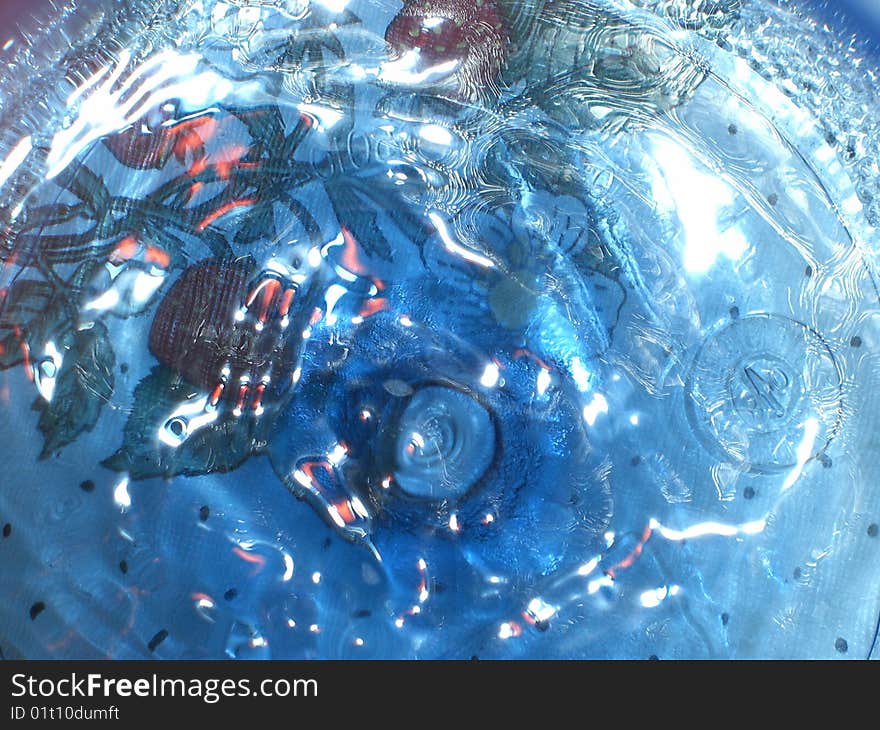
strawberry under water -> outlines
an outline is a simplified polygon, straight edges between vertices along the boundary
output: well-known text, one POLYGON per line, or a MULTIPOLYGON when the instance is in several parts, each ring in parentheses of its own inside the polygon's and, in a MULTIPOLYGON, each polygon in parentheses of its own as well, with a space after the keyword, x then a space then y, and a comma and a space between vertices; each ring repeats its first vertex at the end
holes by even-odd
POLYGON ((407 2, 386 30, 385 38, 395 53, 401 55, 410 51, 418 51, 421 70, 455 62, 453 74, 459 96, 466 98, 477 97, 496 80, 507 58, 508 33, 503 18, 495 3, 487 0, 414 0, 407 2))

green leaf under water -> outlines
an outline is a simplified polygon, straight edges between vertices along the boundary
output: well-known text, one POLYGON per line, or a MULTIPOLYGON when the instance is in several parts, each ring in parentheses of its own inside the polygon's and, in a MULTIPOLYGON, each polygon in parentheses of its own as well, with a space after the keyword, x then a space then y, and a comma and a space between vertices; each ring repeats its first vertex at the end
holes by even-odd
POLYGON ((71 347, 64 355, 50 402, 38 400, 33 407, 40 411, 39 428, 45 438, 41 458, 46 458, 57 450, 71 443, 83 432, 92 430, 96 424, 102 407, 113 394, 115 358, 106 328, 98 322, 92 328, 74 333, 71 347))
POLYGON ((103 466, 116 471, 127 472, 131 479, 136 480, 154 477, 190 476, 229 471, 236 468, 262 444, 256 436, 256 419, 235 417, 222 411, 216 421, 195 430, 175 448, 163 443, 158 436, 171 416, 189 401, 194 401, 205 395, 169 368, 157 366, 136 386, 131 414, 123 431, 123 445, 117 452, 102 462, 103 466))

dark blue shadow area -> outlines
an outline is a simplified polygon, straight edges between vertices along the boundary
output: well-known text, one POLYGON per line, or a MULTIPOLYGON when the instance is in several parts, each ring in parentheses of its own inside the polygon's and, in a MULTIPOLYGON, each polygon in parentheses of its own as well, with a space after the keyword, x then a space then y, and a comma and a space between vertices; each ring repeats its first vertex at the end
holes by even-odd
POLYGON ((852 37, 857 47, 876 60, 880 57, 880 2, 874 0, 812 0, 802 4, 804 14, 811 14, 817 19, 826 23, 837 36, 842 38, 852 37))

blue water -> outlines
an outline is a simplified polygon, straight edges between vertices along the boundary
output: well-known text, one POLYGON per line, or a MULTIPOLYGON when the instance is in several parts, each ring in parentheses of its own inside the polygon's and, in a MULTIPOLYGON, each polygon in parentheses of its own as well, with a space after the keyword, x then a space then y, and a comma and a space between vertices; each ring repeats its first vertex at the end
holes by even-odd
POLYGON ((761 3, 591 2, 493 2, 239 0, 149 9, 133 4, 103 20, 125 41, 111 47, 78 15, 82 39, 68 55, 43 37, 59 76, 34 56, 14 56, 11 68, 33 72, 35 104, 9 84, 2 87, 4 263, 0 317, 0 438, 7 461, 0 490, 0 648, 6 656, 138 658, 630 658, 867 657, 874 651, 880 606, 880 492, 875 488, 878 295, 874 276, 876 127, 866 48, 836 46, 846 24, 821 32, 808 15, 761 3), (859 56, 865 73, 829 75, 859 56), (768 13, 785 32, 762 37, 768 13))

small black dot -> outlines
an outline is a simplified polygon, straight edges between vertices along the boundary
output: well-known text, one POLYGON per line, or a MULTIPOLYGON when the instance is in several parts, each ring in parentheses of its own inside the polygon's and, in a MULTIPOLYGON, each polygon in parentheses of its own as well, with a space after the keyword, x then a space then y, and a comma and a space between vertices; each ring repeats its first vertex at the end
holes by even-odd
POLYGON ((128 565, 126 560, 121 560, 119 564, 119 568, 120 570, 123 574, 127 574, 128 570, 128 565))
POLYGON ((831 468, 833 465, 833 461, 827 454, 823 453, 818 456, 818 458, 823 467, 827 469, 831 468))
POLYGON ((804 274, 806 278, 812 277, 813 273, 813 269, 810 265, 805 268, 804 274))
POLYGON ((120 372, 124 374, 128 372, 129 367, 127 363, 122 363, 120 366, 120 372))
POLYGON ((848 650, 848 643, 844 638, 838 637, 835 642, 835 649, 840 653, 846 653, 848 650))
POLYGON ((751 500, 755 495, 755 489, 752 487, 746 487, 743 491, 743 497, 748 500, 751 500))
POLYGON ((858 336, 856 335, 851 338, 850 343, 851 347, 856 348, 857 348, 861 347, 862 343, 862 339, 858 336))
POLYGON ((157 647, 168 637, 168 632, 166 629, 162 629, 156 633, 148 643, 148 648, 150 652, 154 652, 157 647))
POLYGON ((873 523, 867 527, 867 535, 873 538, 877 537, 880 532, 880 527, 877 523, 873 523))
POLYGON ((768 202, 771 206, 776 206, 778 203, 778 199, 779 201, 778 195, 775 193, 771 193, 767 198, 768 202))
POLYGON ((725 612, 724 611, 721 615, 721 619, 722 625, 727 626, 729 622, 729 614, 725 612))
POLYGON ((650 661, 657 661, 659 660, 659 656, 655 654, 653 654, 648 657, 649 662, 650 661))
POLYGON ((631 462, 630 462, 632 466, 638 466, 641 462, 642 460, 640 456, 637 455, 632 457, 631 462))
POLYGON ((793 577, 796 579, 800 579, 802 575, 802 571, 801 571, 800 567, 796 567, 793 572, 793 577))
POLYGON ((728 133, 733 136, 734 136, 738 133, 738 129, 737 125, 731 123, 728 127, 728 133))
POLYGON ((331 538, 327 537, 328 538, 325 538, 322 544, 322 550, 326 550, 330 548, 333 542, 331 538))
POLYGON ((364 618, 369 618, 372 614, 371 610, 367 609, 358 609, 352 613, 352 617, 357 619, 364 618))
POLYGON ((11 534, 12 530, 12 526, 11 523, 7 523, 3 525, 2 534, 4 538, 8 538, 11 534))
POLYGON ((199 519, 203 522, 207 521, 210 515, 210 508, 206 505, 202 505, 199 510, 199 519))
POLYGON ((31 620, 34 620, 45 610, 46 606, 43 601, 38 601, 33 604, 30 608, 29 613, 31 620))
POLYGON ((738 319, 740 315, 740 311, 738 307, 734 306, 730 308, 729 313, 731 319, 738 319))
POLYGON ((81 482, 80 487, 83 491, 87 492, 91 492, 95 490, 95 485, 94 481, 90 480, 85 480, 81 482))
POLYGON ((236 598, 238 594, 238 590, 234 588, 229 588, 224 594, 224 599, 227 601, 231 601, 236 598))

